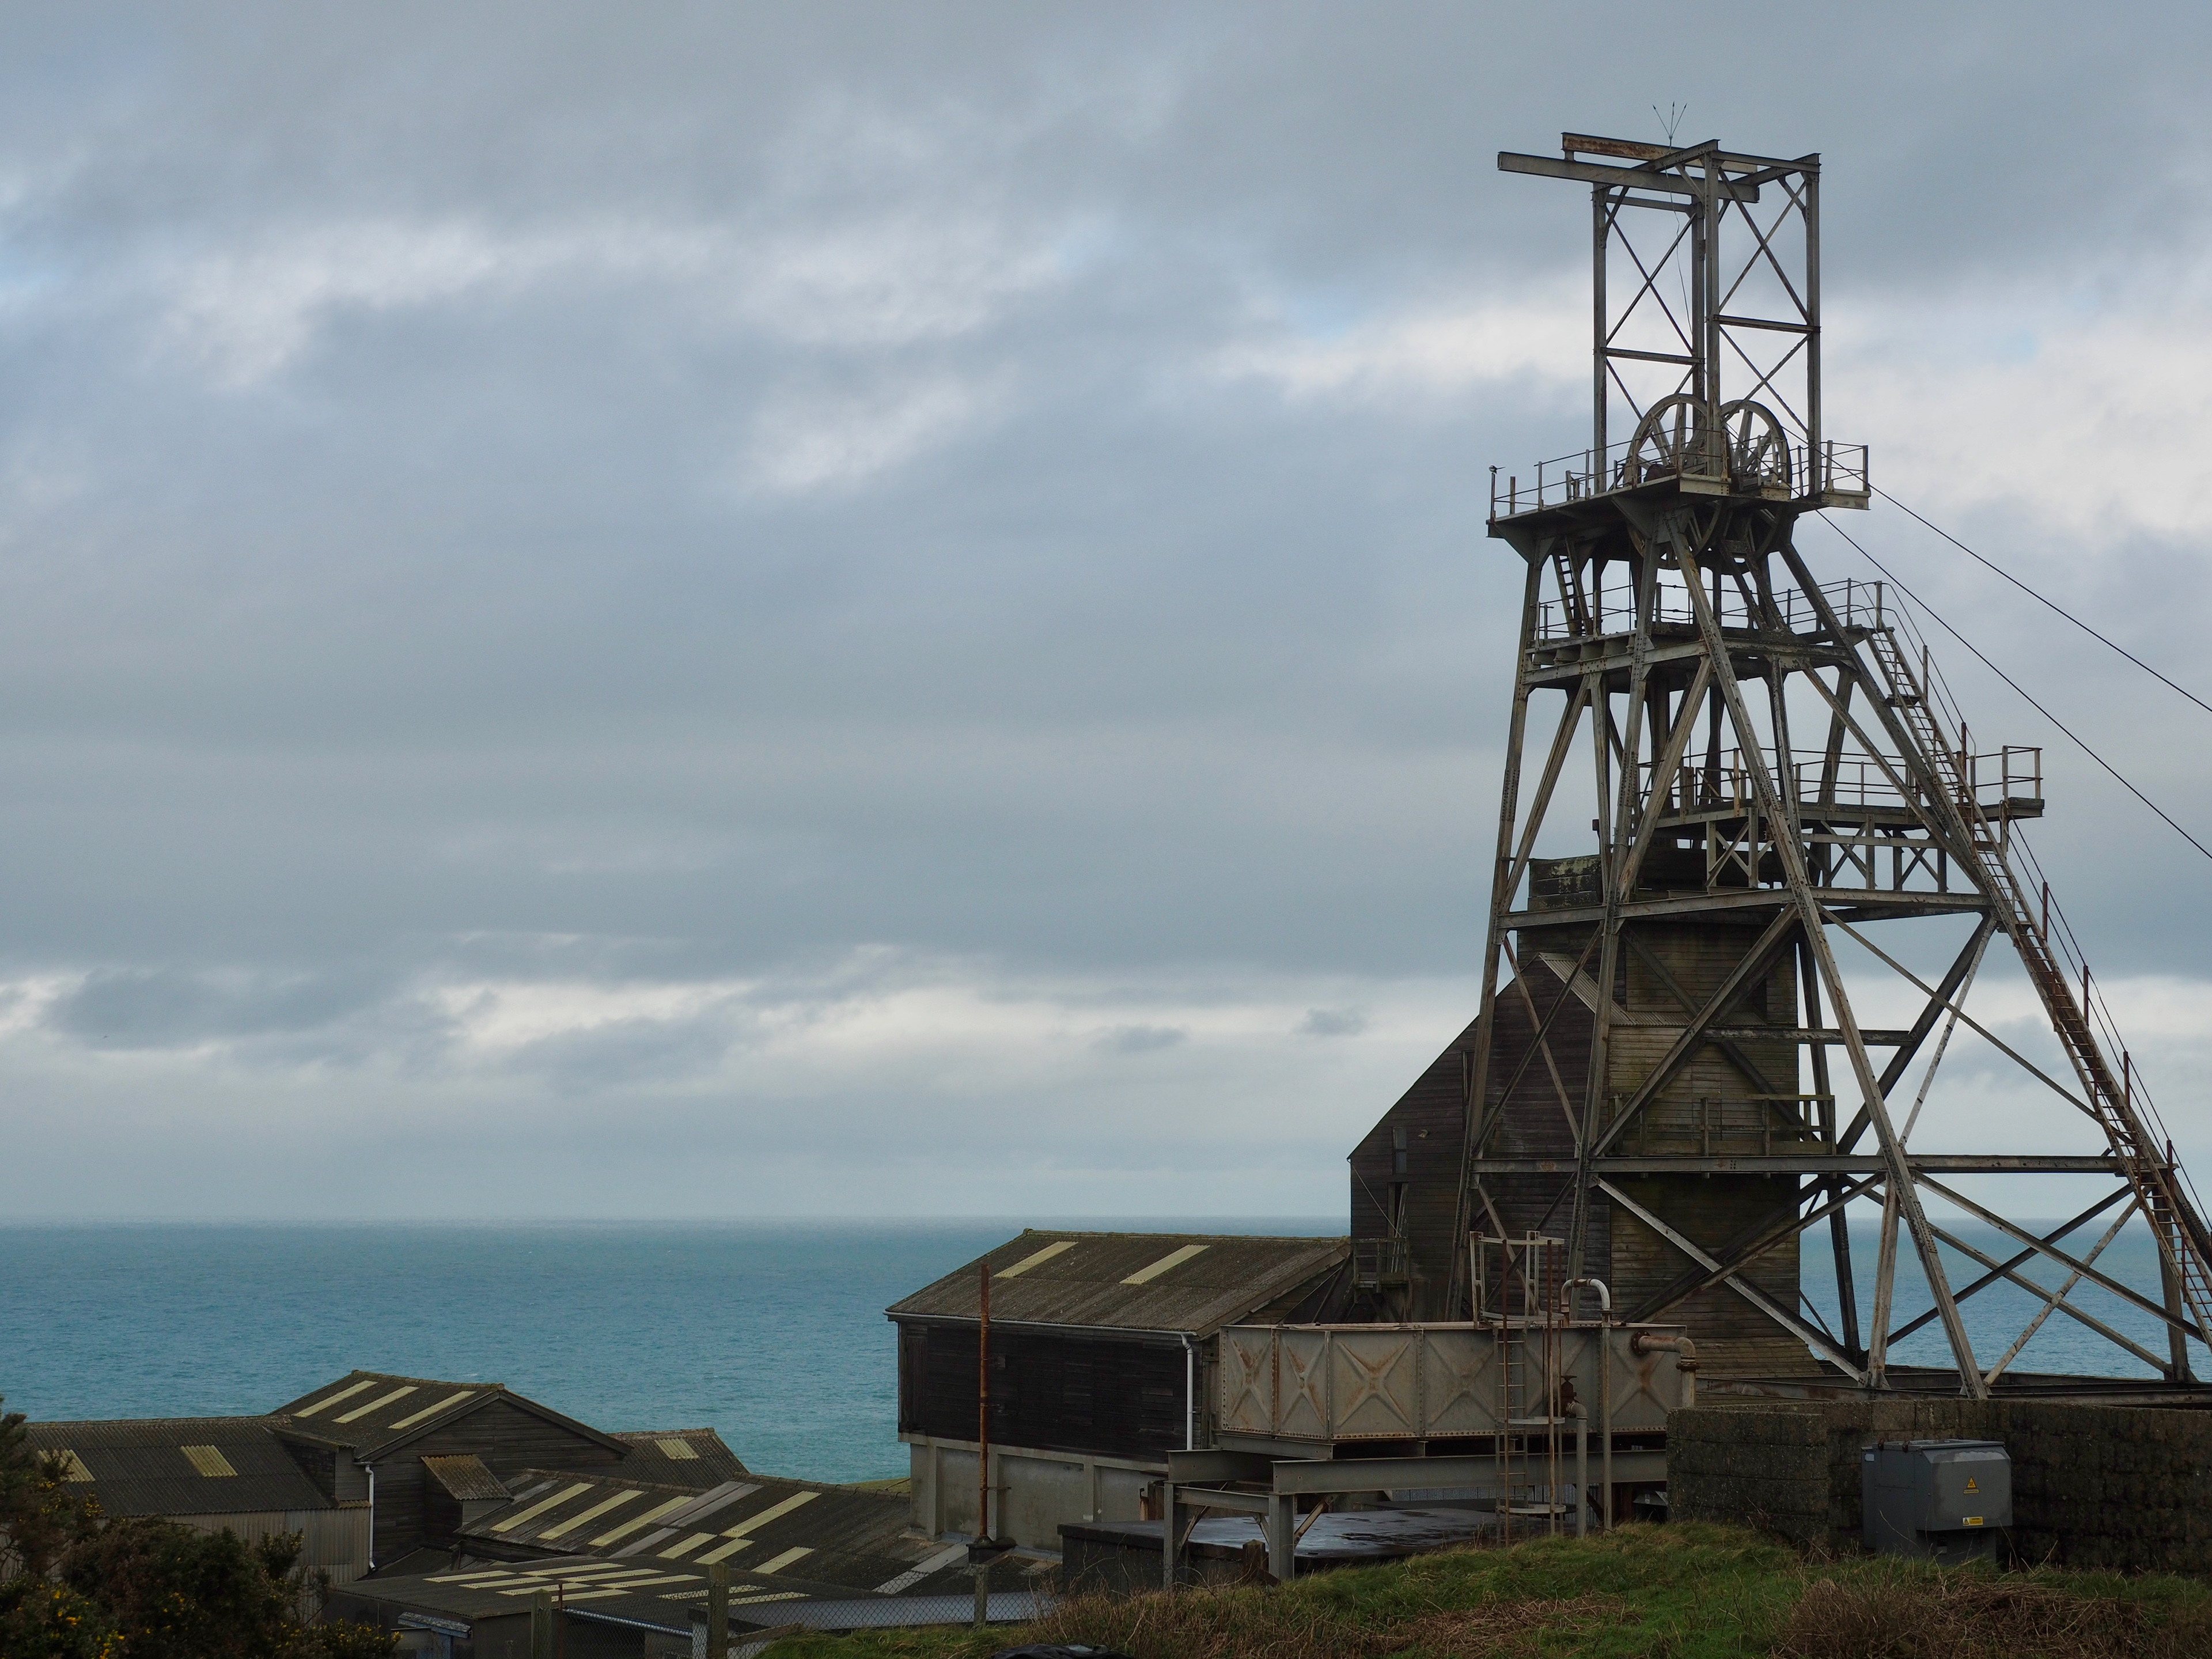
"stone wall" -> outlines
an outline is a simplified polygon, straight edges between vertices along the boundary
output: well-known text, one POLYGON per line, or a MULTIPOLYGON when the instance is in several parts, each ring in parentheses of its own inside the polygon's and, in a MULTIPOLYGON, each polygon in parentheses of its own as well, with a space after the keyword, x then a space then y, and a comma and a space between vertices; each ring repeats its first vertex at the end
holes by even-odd
POLYGON ((2014 1524, 2008 1534, 2015 1559, 2080 1567, 2212 1574, 2212 1413, 2181 1409, 2120 1407, 2040 1401, 1946 1399, 1844 1402, 1760 1401, 1699 1406, 1669 1413, 1668 1461, 1671 1516, 1758 1525, 1805 1544, 1856 1551, 1861 1540, 1861 1450, 1875 1440, 1974 1438, 2002 1442, 2012 1459, 2014 1524))

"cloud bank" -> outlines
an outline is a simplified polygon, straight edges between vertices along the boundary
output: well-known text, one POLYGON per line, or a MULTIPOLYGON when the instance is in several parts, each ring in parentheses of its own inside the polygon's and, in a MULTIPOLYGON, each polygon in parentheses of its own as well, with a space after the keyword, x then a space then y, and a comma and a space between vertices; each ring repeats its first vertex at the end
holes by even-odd
MULTIPOLYGON (((1747 149, 1824 152, 1830 426, 1873 444, 1877 481, 2178 677, 2206 593, 2205 19, 2185 7, 2136 7, 2122 29, 2052 9, 1872 8, 1842 23, 1726 6, 1693 42, 1668 20, 1461 7, 881 8, 818 4, 617 14, 600 7, 13 10, 0 86, 0 1212, 31 1214, 1327 1213, 1342 1204, 1343 1152, 1472 1013, 1518 578, 1483 529, 1488 474, 1575 445, 1587 390, 1581 198, 1490 169, 1496 149, 1546 149, 1563 127, 1651 136, 1653 101, 1747 149)), ((2184 1146, 2212 1159, 2197 1013, 2212 975, 2205 866, 1991 678, 1950 664, 1978 732, 2050 745, 2042 850, 2184 1146)), ((2185 823, 2212 823, 2197 714, 1887 508, 1846 525, 2185 823)), ((1929 1128, 2032 1109, 1966 1061, 1929 1128)), ((1800 542, 1828 574, 1873 574, 1815 525, 1800 542)))

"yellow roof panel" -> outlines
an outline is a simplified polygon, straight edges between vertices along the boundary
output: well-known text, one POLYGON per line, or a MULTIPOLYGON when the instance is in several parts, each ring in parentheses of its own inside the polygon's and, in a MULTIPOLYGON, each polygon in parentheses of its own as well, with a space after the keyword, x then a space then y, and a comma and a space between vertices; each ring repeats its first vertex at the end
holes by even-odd
POLYGON ((1071 1239, 1062 1239, 1050 1244, 993 1275, 994 1279, 1006 1279, 1018 1276, 1073 1248, 1077 1241, 1071 1239))
POLYGON ((1210 1247, 1201 1244, 1188 1244, 1182 1247, 1122 1279, 1121 1283, 1125 1285, 1142 1285, 1200 1254, 1210 1247))
POLYGON ((329 1395, 310 1406, 301 1408, 295 1415, 301 1419, 315 1415, 374 1386, 377 1379, 371 1378, 350 1385, 329 1395))
POLYGON ((200 1475, 210 1478, 237 1477, 238 1472, 218 1449, 211 1445, 189 1445, 179 1447, 180 1451, 200 1475))
POLYGON ((337 1424, 349 1424, 417 1391, 415 1385, 410 1384, 396 1389, 332 1419, 337 1424))

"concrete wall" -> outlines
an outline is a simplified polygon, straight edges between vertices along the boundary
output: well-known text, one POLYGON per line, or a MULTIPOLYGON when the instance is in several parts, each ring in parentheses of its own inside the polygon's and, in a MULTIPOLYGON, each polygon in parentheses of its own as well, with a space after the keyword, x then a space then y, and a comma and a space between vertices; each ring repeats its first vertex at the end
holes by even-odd
POLYGON ((1674 1412, 1668 1420, 1668 1487, 1673 1517, 1758 1524, 1802 1543, 1856 1550, 1861 1540, 1860 1450, 1873 1440, 1978 1438, 2003 1443, 2012 1458, 2014 1520, 2008 1539, 2017 1559, 2083 1568, 2212 1573, 2212 1413, 2036 1401, 1943 1400, 1820 1403, 1774 1401, 1709 1405, 1674 1412))
MULTIPOLYGON (((1140 1498, 1150 1485, 1165 1475, 1165 1463, 994 1445, 991 1451, 994 1490, 994 1518, 1000 1534, 1026 1547, 1056 1551, 1060 1546, 1059 1528, 1064 1523, 1138 1519, 1140 1498)), ((910 1451, 910 1491, 915 1526, 931 1538, 972 1537, 975 1523, 977 1484, 975 1443, 906 1434, 910 1451)))

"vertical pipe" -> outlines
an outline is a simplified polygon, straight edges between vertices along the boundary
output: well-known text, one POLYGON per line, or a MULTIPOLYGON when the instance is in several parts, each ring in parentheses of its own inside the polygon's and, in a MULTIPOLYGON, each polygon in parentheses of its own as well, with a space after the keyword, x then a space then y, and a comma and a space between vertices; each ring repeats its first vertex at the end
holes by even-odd
MULTIPOLYGON (((988 1378, 989 1301, 991 1273, 988 1260, 980 1267, 978 1486, 978 1510, 975 1536, 979 1543, 989 1540, 989 1439, 988 1425, 989 1395, 988 1378)), ((983 1583, 979 1571, 978 1584, 983 1583)))
POLYGON ((1194 1338, 1188 1332, 1182 1335, 1186 1354, 1186 1443, 1184 1449, 1188 1451, 1194 1449, 1195 1395, 1195 1382, 1194 1338))
POLYGON ((1576 1450, 1576 1486, 1577 1495, 1576 1534, 1578 1538, 1587 1536, 1589 1511, 1588 1473, 1588 1417, 1583 1403, 1577 1400, 1571 1404, 1568 1410, 1575 1423, 1576 1450))
POLYGON ((1608 1533, 1612 1528, 1613 1422, 1610 1384, 1612 1361, 1609 1292, 1601 1305, 1600 1318, 1600 1413, 1601 1420, 1601 1523, 1608 1533))

